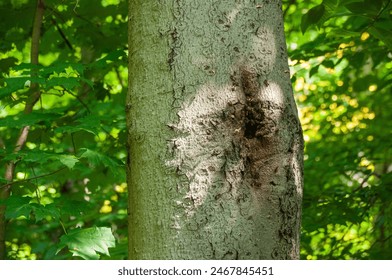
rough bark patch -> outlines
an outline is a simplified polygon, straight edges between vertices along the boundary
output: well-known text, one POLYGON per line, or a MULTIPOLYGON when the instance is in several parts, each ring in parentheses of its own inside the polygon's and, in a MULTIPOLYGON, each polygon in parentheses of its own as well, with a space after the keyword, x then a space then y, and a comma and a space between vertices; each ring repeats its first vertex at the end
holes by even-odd
POLYGON ((209 85, 200 88, 194 99, 190 100, 178 113, 179 123, 170 125, 181 136, 171 140, 170 147, 174 158, 166 163, 170 166, 175 167, 179 174, 185 175, 189 183, 189 189, 185 196, 193 202, 186 207, 189 214, 202 204, 210 188, 218 181, 223 184, 222 189, 231 191, 235 194, 240 184, 262 189, 268 189, 270 185, 276 186, 282 184, 275 177, 281 177, 282 167, 288 164, 281 161, 282 145, 275 140, 279 136, 280 119, 284 111, 283 97, 278 86, 273 83, 259 82, 259 78, 254 70, 243 67, 239 67, 231 76, 232 84, 225 87, 220 87, 209 85))
MULTIPOLYGON (((302 150, 294 140, 298 131, 292 131, 291 127, 299 127, 296 119, 290 111, 283 93, 278 85, 260 77, 252 67, 241 66, 231 73, 231 84, 226 86, 206 85, 198 90, 195 97, 187 102, 178 113, 179 123, 169 125, 179 136, 171 140, 169 147, 173 158, 165 163, 169 166, 174 167, 178 175, 185 177, 184 183, 179 185, 180 192, 184 192, 184 198, 176 202, 179 207, 183 207, 187 217, 192 218, 200 208, 213 213, 220 210, 215 207, 222 200, 230 210, 233 221, 250 220, 261 233, 272 229, 276 234, 276 246, 270 258, 278 258, 294 256, 296 254, 289 250, 297 238, 294 232, 299 224, 300 206, 296 186, 298 178, 295 171, 299 168, 297 155, 302 150)), ((207 219, 195 224, 193 230, 205 227, 211 222, 207 219)), ((182 224, 178 218, 174 227, 181 230, 182 224)))

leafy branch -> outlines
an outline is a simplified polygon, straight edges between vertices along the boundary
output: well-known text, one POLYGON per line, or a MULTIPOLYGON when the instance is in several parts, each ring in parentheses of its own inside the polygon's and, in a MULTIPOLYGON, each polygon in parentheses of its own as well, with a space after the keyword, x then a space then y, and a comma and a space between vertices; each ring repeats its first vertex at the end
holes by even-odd
MULTIPOLYGON (((39 65, 39 48, 41 33, 41 28, 43 20, 45 8, 44 1, 42 0, 37 0, 36 9, 32 33, 30 60, 33 65, 39 65)), ((5 259, 6 255, 5 237, 6 227, 6 221, 5 216, 6 206, 1 204, 0 209, 0 259, 5 259)), ((41 94, 39 84, 37 83, 32 83, 30 90, 30 95, 25 105, 24 113, 29 114, 33 111, 33 107, 39 99, 41 94)), ((22 129, 15 145, 14 152, 20 151, 26 142, 30 130, 30 126, 24 126, 22 129)), ((5 178, 9 182, 13 181, 16 163, 12 161, 6 164, 5 178)), ((9 198, 10 194, 10 187, 4 187, 0 189, 0 200, 5 200, 9 198)), ((31 69, 31 77, 34 78, 37 74, 36 69, 31 69)))

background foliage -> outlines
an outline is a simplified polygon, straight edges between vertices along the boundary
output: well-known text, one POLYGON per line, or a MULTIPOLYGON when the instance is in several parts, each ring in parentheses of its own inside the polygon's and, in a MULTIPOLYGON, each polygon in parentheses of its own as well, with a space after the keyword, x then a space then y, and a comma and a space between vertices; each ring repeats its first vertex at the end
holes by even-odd
POLYGON ((40 64, 37 78, 31 79, 30 72, 33 67, 29 62, 32 24, 36 5, 36 0, 0 1, 1 20, 0 25, 0 67, 2 73, 0 95, 0 168, 3 175, 6 162, 17 161, 16 173, 12 188, 12 196, 6 201, 8 218, 7 239, 8 258, 13 259, 67 259, 73 256, 96 260, 100 254, 109 254, 112 259, 126 258, 126 193, 124 162, 126 157, 124 104, 127 80, 126 38, 127 34, 127 1, 73 1, 45 0, 45 13, 40 44, 40 64), (41 98, 31 114, 23 114, 26 98, 29 93, 28 83, 36 81, 40 84, 41 98), (17 153, 13 152, 20 129, 29 124, 31 129, 25 148, 17 153))
POLYGON ((392 5, 391 0, 325 0, 323 1, 286 1, 285 20, 290 62, 294 73, 293 84, 300 111, 306 145, 305 156, 305 180, 301 253, 302 259, 392 259, 392 220, 392 189, 391 112, 389 108, 392 103, 391 89, 392 81, 392 17, 391 13, 392 5))
MULTIPOLYGON (((3 177, 6 164, 12 161, 17 163, 15 177, 12 183, 12 196, 2 203, 6 205, 8 259, 68 259, 77 258, 94 259, 101 258, 126 259, 126 190, 124 164, 126 156, 124 107, 127 79, 126 59, 127 23, 127 0, 79 1, 47 0, 40 44, 40 66, 30 65, 31 32, 36 0, 0 0, 0 147, 0 186, 8 183, 3 177), (23 114, 30 83, 40 83, 41 97, 31 114, 23 114), (21 128, 28 125, 32 127, 25 147, 20 152, 13 152, 21 128), (31 70, 38 73, 36 77, 31 77, 31 70)), ((305 135, 305 183, 301 258, 306 259, 392 259, 392 226, 392 194, 391 114, 392 51, 392 0, 347 0, 301 1, 285 0, 283 8, 288 48, 293 76, 292 80, 305 135)))

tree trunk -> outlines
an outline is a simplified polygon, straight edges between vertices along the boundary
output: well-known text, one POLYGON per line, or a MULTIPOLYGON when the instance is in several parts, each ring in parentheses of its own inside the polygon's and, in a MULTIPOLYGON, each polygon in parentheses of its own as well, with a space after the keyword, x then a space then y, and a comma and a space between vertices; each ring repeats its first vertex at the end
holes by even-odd
POLYGON ((150 1, 134 0, 129 2, 129 90, 127 108, 129 157, 128 163, 129 209, 129 258, 135 259, 299 259, 299 246, 303 177, 303 148, 302 133, 292 92, 284 36, 281 1, 273 0, 230 0, 218 1, 192 0, 150 1))
MULTIPOLYGON (((4 178, 8 183, 1 186, 0 187, 0 260, 6 259, 7 255, 6 250, 6 232, 7 222, 5 217, 6 211, 5 201, 11 196, 11 187, 10 183, 14 180, 14 175, 16 164, 15 162, 10 162, 6 165, 4 178)), ((36 8, 32 31, 30 61, 31 59, 31 64, 38 65, 39 63, 39 48, 41 33, 41 29, 45 8, 44 0, 36 0, 36 8)), ((33 110, 34 105, 36 104, 40 97, 40 88, 38 83, 31 83, 30 94, 26 102, 24 110, 24 114, 30 114, 33 110)), ((30 130, 30 126, 24 126, 21 130, 15 145, 14 152, 19 152, 25 144, 30 130)), ((32 78, 38 74, 33 69, 31 74, 32 78)))

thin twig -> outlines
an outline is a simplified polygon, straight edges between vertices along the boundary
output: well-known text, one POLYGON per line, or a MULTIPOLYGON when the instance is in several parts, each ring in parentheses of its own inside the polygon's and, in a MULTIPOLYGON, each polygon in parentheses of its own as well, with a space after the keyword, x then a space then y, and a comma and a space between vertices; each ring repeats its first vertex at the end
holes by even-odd
POLYGON ((9 187, 13 185, 22 183, 27 182, 41 178, 50 176, 55 174, 67 168, 68 167, 63 167, 59 169, 52 172, 41 175, 40 175, 30 178, 17 181, 13 181, 3 185, 3 186, 0 187, 0 189, 3 188, 9 187))
POLYGON ((64 88, 63 87, 63 91, 69 94, 77 99, 83 106, 88 111, 86 112, 91 113, 91 111, 87 105, 78 95, 74 94, 73 93, 69 91, 64 88))

